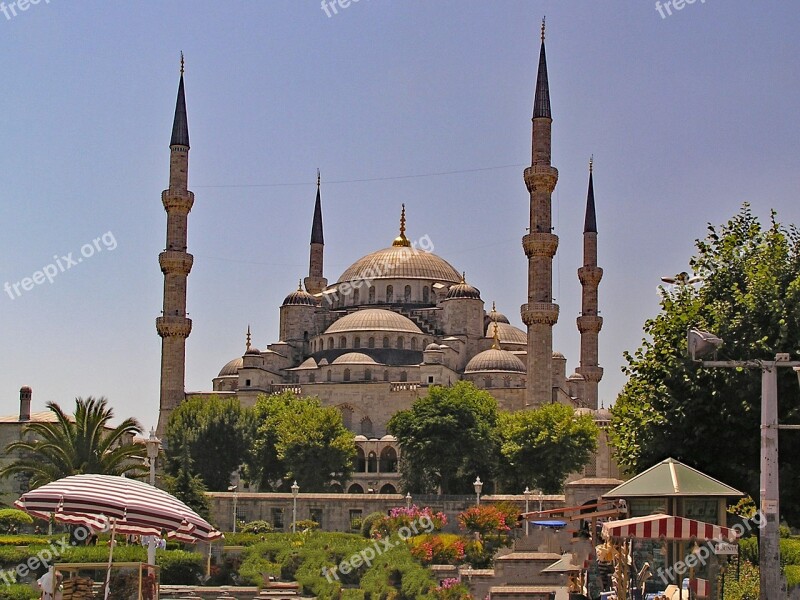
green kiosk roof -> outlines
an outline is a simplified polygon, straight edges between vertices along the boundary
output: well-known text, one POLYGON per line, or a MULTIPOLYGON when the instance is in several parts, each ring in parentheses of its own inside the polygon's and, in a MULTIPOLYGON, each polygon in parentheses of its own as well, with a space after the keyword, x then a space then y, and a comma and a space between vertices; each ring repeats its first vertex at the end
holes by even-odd
POLYGON ((603 495, 605 498, 650 497, 677 496, 703 496, 740 497, 746 494, 672 458, 668 458, 625 482, 603 495))

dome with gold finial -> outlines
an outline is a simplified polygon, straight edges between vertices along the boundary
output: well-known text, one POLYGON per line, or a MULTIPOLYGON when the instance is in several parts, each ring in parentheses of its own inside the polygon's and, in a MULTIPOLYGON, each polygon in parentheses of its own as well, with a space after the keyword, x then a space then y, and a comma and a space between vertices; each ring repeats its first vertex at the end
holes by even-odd
POLYGON ((465 277, 465 273, 462 273, 459 283, 450 287, 447 294, 446 299, 462 298, 471 299, 480 299, 480 291, 476 288, 466 282, 465 277))
POLYGON ((297 305, 316 306, 317 304, 316 300, 313 295, 302 289, 302 281, 298 285, 298 289, 290 293, 283 301, 282 306, 293 305, 297 305))

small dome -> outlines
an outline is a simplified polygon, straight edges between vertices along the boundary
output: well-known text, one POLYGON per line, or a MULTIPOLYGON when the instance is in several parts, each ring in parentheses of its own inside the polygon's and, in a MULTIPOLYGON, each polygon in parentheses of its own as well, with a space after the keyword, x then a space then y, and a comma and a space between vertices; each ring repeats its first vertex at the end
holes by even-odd
POLYGON ((440 346, 435 343, 432 343, 427 346, 426 345, 425 351, 438 351, 440 350, 440 346))
MULTIPOLYGON (((527 344, 527 334, 520 329, 507 323, 498 322, 496 323, 498 338, 502 344, 510 343, 513 344, 527 344)), ((494 334, 495 322, 490 322, 486 330, 486 337, 493 338, 494 334)))
POLYGON ((304 361, 297 367, 291 370, 299 370, 316 369, 318 365, 317 364, 313 357, 310 357, 304 361))
POLYGON ((521 360, 511 353, 500 349, 493 348, 479 353, 470 360, 466 366, 465 373, 472 373, 490 371, 501 371, 523 373, 527 372, 525 366, 521 360))
POLYGON ((487 327, 493 322, 503 323, 508 324, 510 323, 509 319, 502 313, 498 312, 495 307, 493 302, 492 310, 486 314, 485 320, 487 327))
POLYGON ((567 379, 569 381, 583 381, 584 377, 580 374, 576 372, 570 375, 567 379))
POLYGON ((605 408, 601 408, 592 412, 594 412, 593 416, 595 421, 611 421, 612 417, 611 411, 605 408))
POLYGON ((480 299, 480 293, 478 289, 465 282, 465 277, 462 275, 461 281, 458 283, 450 287, 446 296, 446 299, 462 298, 465 299, 480 299))
POLYGON ((239 369, 241 369, 243 365, 243 357, 237 357, 226 364, 219 372, 218 377, 234 376, 238 375, 239 369))
POLYGON ((366 436, 359 434, 360 435, 356 435, 354 439, 355 442, 364 442, 368 441, 368 438, 366 436))
POLYGON ((380 441, 385 442, 396 442, 397 440, 395 436, 388 434, 380 438, 380 441))
POLYGON ((295 305, 310 306, 314 306, 318 305, 314 296, 302 289, 302 285, 299 285, 297 290, 290 293, 283 301, 282 306, 295 305))
POLYGON ((365 354, 357 352, 349 352, 340 356, 333 361, 333 364, 377 364, 373 358, 365 354))
POLYGON ((329 327, 324 333, 328 334, 361 331, 386 331, 419 334, 423 333, 415 323, 403 315, 384 309, 363 309, 340 318, 329 327))
POLYGON ((566 357, 560 352, 556 351, 552 353, 552 358, 562 360, 566 360, 566 357))
POLYGON ((261 355, 261 351, 257 348, 253 346, 246 350, 245 355, 261 355))

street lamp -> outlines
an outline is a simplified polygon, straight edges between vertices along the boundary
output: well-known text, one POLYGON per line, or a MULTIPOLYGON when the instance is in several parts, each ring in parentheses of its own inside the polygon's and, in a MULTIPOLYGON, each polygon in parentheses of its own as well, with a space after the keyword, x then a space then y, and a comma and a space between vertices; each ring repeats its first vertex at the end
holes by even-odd
POLYGON ((717 350, 723 344, 723 340, 711 333, 690 327, 687 336, 688 349, 692 360, 700 362, 704 367, 721 368, 745 368, 760 369, 762 373, 761 398, 760 502, 760 514, 766 520, 760 536, 760 596, 766 598, 776 598, 786 596, 780 569, 779 520, 778 433, 780 429, 800 429, 799 425, 778 425, 777 387, 777 368, 793 367, 800 380, 800 361, 791 361, 789 353, 778 353, 773 361, 758 360, 738 361, 703 361, 699 359, 717 350))
POLYGON ((233 493, 233 521, 232 532, 236 534, 237 518, 237 506, 238 494, 237 496, 238 485, 232 485, 228 487, 228 491, 233 493))
POLYGON ((480 506, 480 497, 483 484, 478 476, 473 484, 474 490, 476 494, 476 506, 480 506))
POLYGON ((145 442, 147 455, 149 462, 150 485, 155 487, 155 475, 156 461, 159 453, 161 441, 156 436, 155 431, 152 427, 151 429, 149 437, 145 442))
POLYGON ((532 492, 526 485, 526 487, 523 493, 525 497, 525 536, 527 537, 529 534, 529 518, 527 513, 529 512, 529 503, 532 492))
POLYGON ((405 495, 406 508, 410 510, 412 502, 412 497, 410 493, 411 492, 407 492, 406 497, 405 495))
POLYGON ((299 486, 295 480, 291 488, 293 499, 293 510, 292 529, 292 533, 296 533, 297 509, 297 498, 299 491, 299 486))

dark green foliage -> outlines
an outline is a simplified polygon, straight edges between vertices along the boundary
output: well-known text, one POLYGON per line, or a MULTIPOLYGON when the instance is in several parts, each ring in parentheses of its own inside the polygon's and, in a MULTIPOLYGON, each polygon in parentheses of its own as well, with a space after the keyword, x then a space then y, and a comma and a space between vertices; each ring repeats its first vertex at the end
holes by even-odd
POLYGON ((474 387, 471 383, 461 381, 450 387, 433 386, 428 390, 428 395, 415 401, 410 409, 398 412, 390 419, 387 430, 397 437, 402 450, 401 470, 405 488, 412 493, 435 493, 440 486, 443 494, 473 494, 473 482, 478 475, 488 484, 483 493, 490 493, 491 482, 497 470, 500 443, 497 429, 498 415, 497 402, 491 395, 474 387))
POLYGON ((160 577, 162 584, 171 585, 189 585, 198 584, 205 571, 205 558, 201 553, 177 550, 175 551, 158 551, 156 561, 161 568, 160 577))
POLYGON ((252 428, 251 412, 241 408, 238 399, 213 396, 209 398, 201 397, 189 398, 173 411, 167 426, 167 472, 175 478, 186 464, 185 455, 187 449, 192 465, 192 475, 199 475, 206 487, 212 491, 226 491, 230 483, 230 476, 244 461, 252 440, 252 428))
POLYGON ((254 521, 244 524, 240 529, 241 533, 246 533, 261 534, 265 533, 272 532, 274 528, 273 528, 272 524, 266 521, 261 520, 259 521, 254 521))
MULTIPOLYGON (((686 331, 692 326, 711 331, 725 340, 718 358, 739 360, 774 359, 776 353, 791 353, 795 360, 800 352, 800 237, 794 227, 785 228, 774 220, 764 229, 747 205, 722 227, 709 226, 706 238, 696 242, 697 252, 689 267, 703 279, 699 285, 685 284, 662 289, 661 312, 643 325, 646 337, 635 354, 626 353, 628 381, 614 404, 611 436, 618 462, 630 473, 640 472, 670 455, 756 497, 759 485, 760 413, 761 382, 760 371, 703 368, 687 356, 686 331)), ((780 453, 781 509, 790 523, 800 520, 800 463, 795 458, 800 452, 800 435, 782 435, 780 453)), ((800 406, 797 402, 797 376, 788 369, 779 369, 779 420, 784 423, 800 423, 800 406)))
POLYGON ((106 399, 89 397, 85 400, 77 397, 73 420, 55 402, 48 402, 47 407, 57 417, 55 422, 29 422, 22 428, 24 438, 34 440, 13 442, 6 447, 5 453, 19 453, 22 457, 0 471, 0 478, 18 474, 30 476, 29 485, 33 488, 71 475, 84 474, 97 474, 139 476, 146 471, 143 462, 145 455, 145 445, 132 443, 132 437, 142 431, 140 424, 133 418, 126 419, 113 429, 109 425, 114 415, 106 399))
POLYGON ((361 528, 361 534, 366 538, 371 538, 373 527, 378 523, 382 522, 385 516, 383 512, 373 512, 363 518, 361 528))
POLYGON ((590 459, 597 446, 598 429, 590 415, 576 415, 571 407, 554 403, 536 409, 500 414, 498 429, 501 441, 501 477, 504 489, 518 492, 526 488, 542 490, 546 494, 561 494, 564 481, 569 473, 579 471, 590 459))
POLYGON ((176 476, 165 475, 164 479, 166 490, 171 494, 183 502, 204 518, 208 518, 210 509, 209 499, 205 494, 207 490, 203 480, 199 475, 193 474, 193 463, 189 453, 189 445, 183 445, 180 461, 174 464, 177 468, 176 476))
POLYGON ((19 584, 7 586, 4 585, 0 594, 3 600, 38 600, 40 597, 40 593, 34 590, 34 589, 31 585, 19 584))

